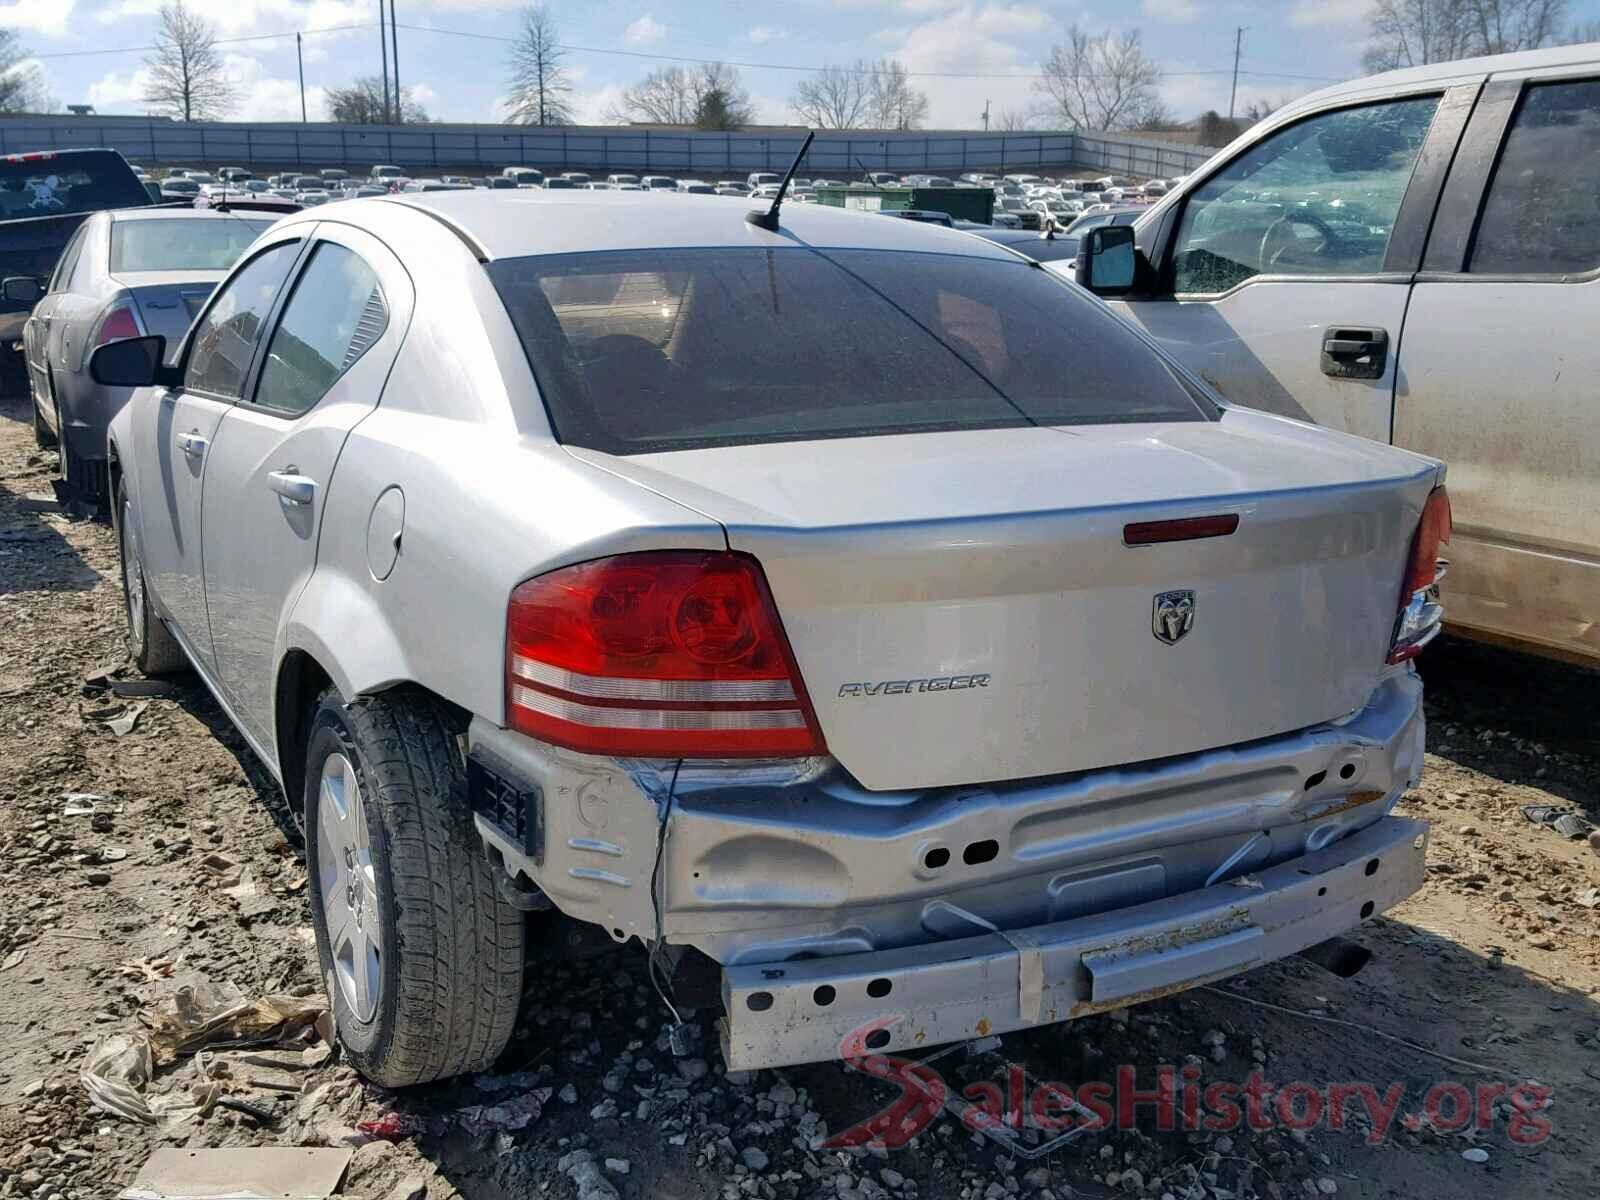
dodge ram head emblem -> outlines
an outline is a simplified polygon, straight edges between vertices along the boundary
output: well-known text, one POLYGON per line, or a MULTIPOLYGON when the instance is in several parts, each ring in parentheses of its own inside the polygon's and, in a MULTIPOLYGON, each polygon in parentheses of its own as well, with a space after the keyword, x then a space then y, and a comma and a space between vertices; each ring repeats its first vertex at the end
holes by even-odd
POLYGON ((1174 644, 1183 638, 1192 628, 1195 616, 1195 593, 1191 590, 1176 590, 1157 594, 1154 598, 1152 622, 1153 632, 1157 639, 1169 645, 1174 644))

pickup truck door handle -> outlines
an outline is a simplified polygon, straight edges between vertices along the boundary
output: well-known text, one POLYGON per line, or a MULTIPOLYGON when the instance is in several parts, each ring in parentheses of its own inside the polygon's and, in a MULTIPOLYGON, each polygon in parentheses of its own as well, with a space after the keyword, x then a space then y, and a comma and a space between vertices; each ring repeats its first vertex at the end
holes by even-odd
POLYGON ((1389 339, 1386 330, 1379 328, 1353 327, 1331 327, 1325 331, 1321 352, 1321 371, 1332 378, 1363 380, 1374 380, 1382 378, 1386 370, 1389 339))
POLYGON ((192 457, 198 457, 203 455, 208 445, 207 439, 199 435, 196 430, 177 436, 177 444, 184 453, 192 457))
POLYGON ((297 473, 297 468, 291 466, 282 471, 273 472, 267 475, 268 484, 273 491, 290 503, 298 505, 310 504, 314 499, 317 485, 315 480, 297 473))

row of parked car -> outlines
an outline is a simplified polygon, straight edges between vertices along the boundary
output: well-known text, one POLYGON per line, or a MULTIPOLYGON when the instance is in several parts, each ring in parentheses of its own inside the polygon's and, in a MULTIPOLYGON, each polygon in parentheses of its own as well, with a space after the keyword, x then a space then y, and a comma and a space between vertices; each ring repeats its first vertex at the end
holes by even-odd
MULTIPOLYGON (((1423 769, 1425 722, 1415 658, 1442 628, 1441 595, 1464 630, 1600 663, 1600 430, 1591 413, 1600 258, 1600 60, 1593 45, 1422 68, 1330 89, 1287 106, 1132 219, 1083 232, 1072 278, 973 231, 819 205, 722 205, 616 189, 570 204, 529 189, 416 189, 290 216, 260 231, 238 212, 102 213, 81 224, 30 319, 29 360, 82 278, 100 288, 63 356, 34 375, 35 403, 60 362, 120 399, 100 442, 121 556, 130 653, 149 674, 194 667, 304 820, 313 924, 340 1040, 354 1066, 388 1087, 489 1067, 511 1034, 524 984, 525 912, 552 908, 721 976, 723 1052, 732 1070, 833 1058, 855 1037, 881 1052, 1033 1026, 1209 982, 1337 936, 1415 892, 1425 875, 1426 829, 1392 810, 1423 769), (165 225, 195 220, 237 264, 210 279, 142 291, 165 225)), ((81 164, 1 161, 0 192, 39 216, 112 191, 81 164)))

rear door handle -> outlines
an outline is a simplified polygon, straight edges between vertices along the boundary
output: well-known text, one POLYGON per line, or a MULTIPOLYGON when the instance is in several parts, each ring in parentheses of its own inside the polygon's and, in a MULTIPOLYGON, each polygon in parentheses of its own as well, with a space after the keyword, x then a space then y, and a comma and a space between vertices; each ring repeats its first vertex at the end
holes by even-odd
POLYGON ((1320 360, 1322 373, 1333 378, 1375 380, 1383 377, 1386 369, 1389 338, 1387 332, 1381 328, 1351 327, 1331 327, 1325 331, 1320 360))
POLYGON ((316 481, 298 473, 296 467, 290 466, 284 470, 268 474, 267 478, 268 484, 274 492, 292 504, 303 505, 313 503, 316 491, 316 481))
POLYGON ((196 457, 203 455, 208 445, 207 440, 194 431, 177 436, 177 445, 187 456, 196 457))

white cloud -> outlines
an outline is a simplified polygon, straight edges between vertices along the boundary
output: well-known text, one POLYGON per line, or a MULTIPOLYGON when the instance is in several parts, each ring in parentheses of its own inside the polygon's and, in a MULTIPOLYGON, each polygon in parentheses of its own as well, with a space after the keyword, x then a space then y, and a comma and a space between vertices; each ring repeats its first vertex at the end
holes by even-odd
POLYGON ((0 27, 50 36, 60 36, 66 32, 69 20, 75 6, 75 0, 14 0, 9 3, 0 3, 0 27))
POLYGON ((621 84, 609 84, 592 91, 576 93, 574 99, 574 109, 577 124, 588 125, 605 123, 608 112, 620 105, 624 88, 621 84))
POLYGON ((125 112, 142 113, 147 109, 142 99, 148 80, 148 71, 142 66, 124 75, 112 71, 88 86, 87 101, 100 112, 125 112))
POLYGON ((930 127, 977 128, 987 100, 993 112, 1029 109, 1037 100, 1031 79, 1002 77, 1034 74, 1056 24, 1043 8, 1028 4, 966 3, 940 16, 908 27, 882 30, 873 36, 889 55, 902 60, 911 72, 955 72, 992 75, 998 78, 924 78, 913 82, 929 96, 930 110, 927 123, 930 127))
POLYGON ((655 20, 650 14, 646 13, 627 26, 622 38, 628 45, 646 45, 658 42, 664 37, 667 31, 666 26, 655 20))
POLYGON ((790 36, 788 31, 783 29, 769 26, 758 26, 749 30, 744 39, 752 44, 765 44, 785 40, 790 36))
MULTIPOLYGON (((1200 18, 1201 10, 1197 0, 1142 0, 1142 13, 1147 20, 1181 23, 1191 22, 1200 18)), ((1371 0, 1363 0, 1365 4, 1371 0)))
POLYGON ((1364 23, 1370 14, 1373 0, 1296 0, 1289 10, 1288 22, 1292 27, 1307 28, 1331 26, 1358 26, 1364 23))

